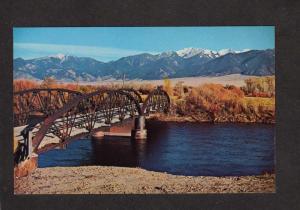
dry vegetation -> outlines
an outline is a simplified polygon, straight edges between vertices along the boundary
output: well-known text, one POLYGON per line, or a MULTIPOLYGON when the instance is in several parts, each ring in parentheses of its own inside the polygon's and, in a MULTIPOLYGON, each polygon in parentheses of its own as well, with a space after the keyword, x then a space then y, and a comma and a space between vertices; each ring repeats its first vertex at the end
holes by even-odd
POLYGON ((171 97, 172 105, 172 115, 167 120, 178 120, 178 116, 183 117, 187 120, 198 121, 221 122, 254 122, 275 123, 275 77, 262 77, 260 78, 254 78, 245 80, 245 86, 239 88, 232 85, 228 85, 224 86, 219 84, 206 84, 195 87, 186 86, 183 82, 176 83, 173 88, 168 79, 165 80, 164 88, 171 97))
MULTIPOLYGON (((169 94, 171 101, 171 111, 169 116, 158 117, 162 120, 178 120, 178 118, 185 120, 217 122, 252 122, 275 123, 275 76, 269 77, 250 78, 245 80, 245 85, 241 87, 237 87, 232 85, 210 84, 206 84, 194 87, 186 85, 182 82, 177 82, 174 86, 169 79, 164 79, 163 89, 169 94)), ((74 84, 58 84, 53 78, 46 78, 41 84, 27 80, 18 80, 14 81, 14 91, 16 91, 33 88, 64 88, 81 92, 86 93, 105 88, 115 89, 124 87, 128 88, 133 88, 139 91, 144 99, 155 87, 154 85, 147 83, 148 84, 127 83, 123 86, 122 84, 88 85, 74 84)))

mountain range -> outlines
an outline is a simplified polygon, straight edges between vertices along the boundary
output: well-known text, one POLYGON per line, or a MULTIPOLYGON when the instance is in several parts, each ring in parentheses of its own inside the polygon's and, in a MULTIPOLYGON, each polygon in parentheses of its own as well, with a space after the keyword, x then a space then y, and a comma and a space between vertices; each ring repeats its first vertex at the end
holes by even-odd
POLYGON ((185 48, 181 50, 166 52, 154 55, 147 53, 124 57, 115 61, 103 62, 87 57, 79 57, 61 54, 31 59, 16 58, 13 62, 14 79, 21 79, 19 78, 43 80, 46 77, 53 77, 58 80, 69 81, 93 81, 109 79, 121 79, 125 75, 126 79, 141 79, 146 80, 161 79, 166 77, 171 78, 202 76, 219 76, 233 74, 253 75, 258 76, 275 75, 275 49, 234 51, 228 49, 217 51, 195 48, 185 48))

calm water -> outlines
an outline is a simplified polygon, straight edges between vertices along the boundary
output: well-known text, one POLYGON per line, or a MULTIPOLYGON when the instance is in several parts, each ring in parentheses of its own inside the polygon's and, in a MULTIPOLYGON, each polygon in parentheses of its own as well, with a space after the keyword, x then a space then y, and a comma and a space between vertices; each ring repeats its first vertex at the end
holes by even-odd
POLYGON ((151 122, 147 122, 148 136, 148 140, 143 140, 133 141, 128 138, 110 138, 95 141, 88 139, 77 140, 69 144, 66 149, 52 150, 39 155, 39 167, 64 166, 80 166, 95 165, 116 166, 139 167, 154 171, 159 171, 182 175, 205 175, 214 176, 237 175, 254 175, 274 171, 274 133, 275 129, 274 125, 254 124, 211 124, 189 123, 151 122))

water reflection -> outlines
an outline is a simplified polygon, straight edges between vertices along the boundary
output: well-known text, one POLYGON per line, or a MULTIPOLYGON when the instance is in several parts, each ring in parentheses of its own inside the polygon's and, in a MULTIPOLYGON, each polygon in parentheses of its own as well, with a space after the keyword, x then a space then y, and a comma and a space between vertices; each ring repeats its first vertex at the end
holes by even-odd
POLYGON ((106 137, 101 140, 94 140, 88 139, 71 142, 65 150, 53 150, 40 155, 39 162, 39 167, 60 166, 95 165, 115 166, 138 167, 144 168, 149 170, 166 172, 174 174, 191 175, 211 175, 215 176, 234 175, 253 175, 274 170, 274 125, 252 124, 215 124, 181 123, 153 122, 147 122, 148 138, 145 140, 131 140, 130 138, 110 137, 106 137))
POLYGON ((108 165, 123 166, 129 166, 133 167, 138 166, 139 155, 137 150, 134 148, 137 146, 133 142, 128 139, 116 138, 107 138, 103 139, 92 139, 92 160, 93 158, 95 164, 98 165, 103 165, 110 166, 108 165))

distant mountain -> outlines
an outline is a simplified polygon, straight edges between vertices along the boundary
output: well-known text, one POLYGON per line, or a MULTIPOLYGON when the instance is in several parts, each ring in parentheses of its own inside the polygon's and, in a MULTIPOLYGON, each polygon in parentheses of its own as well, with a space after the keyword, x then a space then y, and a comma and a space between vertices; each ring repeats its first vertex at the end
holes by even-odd
POLYGON ((14 59, 14 78, 41 79, 51 76, 59 80, 70 81, 94 81, 113 78, 118 79, 123 78, 124 73, 127 79, 142 79, 146 80, 157 79, 161 79, 165 77, 173 78, 177 77, 198 76, 215 76, 231 74, 236 74, 255 75, 259 76, 275 74, 275 54, 273 49, 265 50, 255 50, 233 51, 228 49, 216 51, 194 48, 185 48, 178 51, 165 52, 155 55, 145 53, 121 58, 115 61, 104 63, 88 57, 79 57, 59 54, 57 55, 25 60, 21 58, 14 59))
POLYGON ((14 78, 31 78, 42 79, 49 76, 54 76, 56 79, 70 81, 78 80, 87 81, 93 81, 95 78, 95 73, 100 67, 103 63, 91 58, 85 57, 78 57, 59 54, 58 55, 39 58, 27 60, 20 58, 14 59, 14 78))
POLYGON ((215 58, 219 56, 218 52, 210 50, 205 49, 193 48, 184 48, 184 49, 176 51, 176 53, 180 56, 184 58, 188 58, 192 57, 196 55, 200 55, 198 56, 200 57, 215 58))
POLYGON ((188 76, 196 76, 200 75, 209 76, 218 76, 232 74, 239 74, 260 76, 271 75, 275 75, 275 57, 274 50, 252 50, 247 52, 237 53, 229 53, 212 60, 208 62, 203 65, 194 67, 196 68, 190 68, 188 76))
POLYGON ((245 49, 241 51, 235 51, 231 49, 223 49, 219 51, 215 51, 207 49, 191 48, 185 48, 181 50, 176 51, 176 53, 180 56, 184 58, 189 58, 194 56, 197 55, 200 57, 215 58, 222 56, 229 53, 233 53, 234 54, 243 52, 250 51, 250 49, 245 49))

